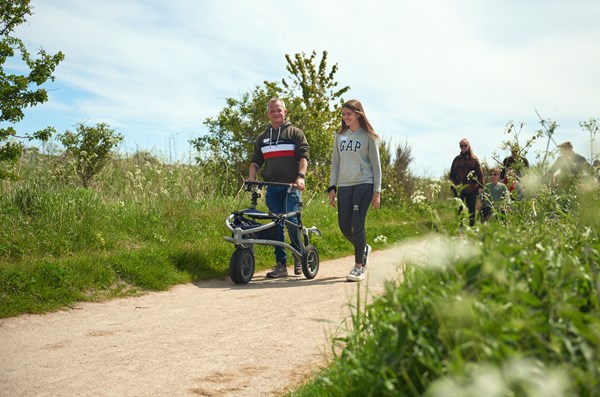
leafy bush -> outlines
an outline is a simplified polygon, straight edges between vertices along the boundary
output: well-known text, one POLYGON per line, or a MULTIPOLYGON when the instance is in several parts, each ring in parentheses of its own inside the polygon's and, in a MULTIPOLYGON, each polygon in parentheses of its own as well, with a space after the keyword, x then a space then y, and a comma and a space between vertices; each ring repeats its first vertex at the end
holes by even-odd
POLYGON ((593 191, 560 197, 549 192, 535 196, 536 210, 532 211, 533 201, 523 202, 518 211, 513 212, 507 223, 495 222, 468 231, 460 237, 430 237, 421 244, 427 244, 418 259, 405 265, 402 281, 387 282, 385 293, 366 306, 358 299, 346 334, 337 339, 331 364, 308 385, 292 395, 431 396, 517 396, 600 396, 600 309, 597 273, 600 263, 600 247, 597 224, 599 189, 593 191), (580 210, 595 208, 594 221, 580 217, 580 210))
POLYGON ((75 172, 79 178, 82 186, 87 189, 92 178, 108 163, 111 158, 113 149, 123 140, 123 136, 117 133, 105 123, 100 123, 92 127, 79 123, 76 128, 76 132, 67 131, 58 137, 60 141, 64 146, 73 166, 75 172))

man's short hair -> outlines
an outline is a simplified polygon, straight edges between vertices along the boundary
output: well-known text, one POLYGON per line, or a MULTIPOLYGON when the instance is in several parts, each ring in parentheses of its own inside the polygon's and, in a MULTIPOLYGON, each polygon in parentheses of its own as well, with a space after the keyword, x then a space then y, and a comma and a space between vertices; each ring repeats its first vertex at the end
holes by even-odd
POLYGON ((268 113, 269 109, 271 103, 280 102, 285 110, 286 108, 285 102, 282 99, 278 98, 272 98, 268 101, 267 106, 267 111, 268 113))
POLYGON ((564 149, 568 149, 572 150, 573 148, 573 146, 571 142, 570 141, 566 141, 559 145, 559 148, 564 149))

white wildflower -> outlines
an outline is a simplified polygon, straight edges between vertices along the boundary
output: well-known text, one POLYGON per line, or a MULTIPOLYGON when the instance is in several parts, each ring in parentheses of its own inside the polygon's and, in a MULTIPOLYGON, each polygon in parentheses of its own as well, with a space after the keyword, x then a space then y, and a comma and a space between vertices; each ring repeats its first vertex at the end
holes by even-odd
POLYGON ((426 198, 422 190, 417 190, 412 194, 411 198, 411 202, 412 200, 413 204, 418 204, 416 205, 426 202, 426 198))
POLYGON ((383 235, 378 235, 374 240, 375 243, 381 243, 386 244, 387 242, 387 237, 383 235))

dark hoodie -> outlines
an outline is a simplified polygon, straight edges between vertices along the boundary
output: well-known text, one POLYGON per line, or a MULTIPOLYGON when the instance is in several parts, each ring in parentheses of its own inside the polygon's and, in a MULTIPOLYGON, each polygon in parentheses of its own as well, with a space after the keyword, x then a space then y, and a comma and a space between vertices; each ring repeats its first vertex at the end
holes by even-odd
POLYGON ((478 187, 483 187, 485 182, 483 176, 483 172, 477 157, 473 155, 468 151, 464 154, 460 154, 453 160, 450 172, 450 179, 454 185, 465 185, 465 189, 466 193, 472 193, 477 191, 478 187), (468 176, 472 171, 475 176, 469 180, 468 176))
POLYGON ((254 145, 254 150, 252 158, 252 163, 256 163, 262 169, 261 173, 263 181, 273 182, 294 183, 297 177, 299 169, 299 162, 302 157, 308 159, 309 148, 305 135, 302 130, 292 125, 289 121, 285 121, 280 128, 275 129, 270 126, 256 138, 254 145))

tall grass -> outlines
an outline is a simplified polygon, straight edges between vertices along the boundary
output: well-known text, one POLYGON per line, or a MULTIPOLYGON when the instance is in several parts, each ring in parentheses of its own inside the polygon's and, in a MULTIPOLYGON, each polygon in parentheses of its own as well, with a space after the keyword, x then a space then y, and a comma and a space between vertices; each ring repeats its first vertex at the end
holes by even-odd
MULTIPOLYGON (((0 317, 13 316, 22 313, 38 313, 69 306, 78 301, 93 300, 140 293, 146 290, 163 290, 177 283, 227 276, 233 246, 222 239, 227 233, 224 224, 225 218, 234 210, 247 207, 250 203, 250 196, 241 190, 234 196, 223 196, 214 176, 195 166, 180 164, 166 164, 146 153, 113 161, 93 179, 89 189, 80 188, 70 164, 58 157, 29 152, 18 165, 18 181, 1 181, 0 212, 0 276, 0 317)), ((304 206, 303 222, 308 226, 317 225, 324 235, 311 241, 318 247, 322 260, 352 253, 349 244, 339 233, 336 212, 325 201, 325 193, 307 190, 303 194, 304 206)), ((409 214, 411 210, 405 201, 388 199, 381 211, 371 211, 368 232, 373 246, 381 248, 406 236, 424 232, 428 226, 409 214), (372 241, 380 234, 387 239, 372 241)), ((272 267, 274 259, 271 247, 256 247, 257 269, 272 267)))
POLYGON ((403 282, 389 280, 384 294, 367 306, 356 302, 347 332, 338 336, 332 350, 333 356, 327 368, 301 389, 290 394, 296 396, 474 396, 600 396, 600 296, 598 280, 600 261, 600 189, 596 181, 559 194, 542 185, 531 185, 526 200, 515 203, 507 219, 478 226, 459 235, 451 231, 442 236, 428 238, 426 247, 417 260, 405 262, 403 282))

